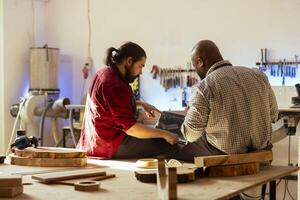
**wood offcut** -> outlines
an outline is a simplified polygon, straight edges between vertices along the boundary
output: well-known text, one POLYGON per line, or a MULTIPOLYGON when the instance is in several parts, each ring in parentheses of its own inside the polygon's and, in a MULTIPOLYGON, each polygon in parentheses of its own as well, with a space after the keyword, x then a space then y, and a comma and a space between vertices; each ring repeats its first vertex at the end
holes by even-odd
POLYGON ((273 157, 272 151, 262 151, 258 152, 240 154, 226 155, 207 156, 199 157, 195 157, 195 165, 198 167, 207 167, 223 165, 230 165, 247 163, 262 162, 272 161, 273 157))
POLYGON ((61 172, 53 173, 41 174, 33 176, 32 175, 32 179, 38 180, 44 183, 52 183, 58 181, 68 180, 73 179, 84 178, 96 176, 102 176, 106 175, 106 171, 105 173, 102 169, 96 168, 92 169, 89 169, 77 170, 61 172))
POLYGON ((259 173, 260 169, 260 164, 258 163, 246 163, 242 164, 230 165, 226 165, 214 166, 205 168, 204 175, 208 177, 229 177, 245 175, 249 175, 259 173))
POLYGON ((176 168, 168 168, 168 174, 166 173, 165 162, 165 161, 163 157, 158 157, 158 165, 157 182, 158 192, 158 196, 160 200, 176 200, 177 198, 177 183, 176 168))
POLYGON ((22 177, 19 175, 5 175, 1 176, 0 177, 0 197, 6 197, 11 198, 16 196, 22 193, 23 193, 22 177))

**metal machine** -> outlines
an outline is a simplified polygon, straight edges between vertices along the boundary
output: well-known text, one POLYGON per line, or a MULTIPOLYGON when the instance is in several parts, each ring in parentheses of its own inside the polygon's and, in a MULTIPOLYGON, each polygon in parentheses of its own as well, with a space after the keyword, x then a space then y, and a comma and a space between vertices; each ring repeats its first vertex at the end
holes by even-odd
POLYGON ((70 101, 67 97, 59 98, 60 90, 58 87, 58 74, 59 52, 59 48, 50 48, 46 45, 43 47, 38 47, 30 48, 30 87, 27 94, 22 98, 20 103, 12 105, 11 110, 11 115, 17 118, 16 119, 10 141, 10 145, 17 129, 18 120, 20 120, 20 129, 24 129, 28 134, 39 138, 41 146, 43 146, 44 140, 44 125, 46 117, 50 117, 51 121, 53 136, 56 143, 59 141, 58 135, 57 118, 68 118, 69 113, 65 106, 70 104, 70 101))

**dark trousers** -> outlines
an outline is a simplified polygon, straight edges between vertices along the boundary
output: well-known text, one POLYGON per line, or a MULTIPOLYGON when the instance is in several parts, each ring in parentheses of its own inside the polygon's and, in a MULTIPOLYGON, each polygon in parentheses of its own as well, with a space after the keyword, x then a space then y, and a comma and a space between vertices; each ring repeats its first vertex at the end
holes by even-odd
POLYGON ((175 159, 184 161, 189 162, 194 162, 194 157, 199 156, 220 155, 224 153, 214 147, 207 142, 205 134, 196 141, 192 143, 188 143, 188 144, 181 148, 177 144, 173 145, 169 144, 165 140, 160 138, 154 139, 140 139, 133 137, 127 135, 120 145, 117 151, 112 158, 119 159, 142 158, 156 157, 160 155, 164 156, 168 159, 175 159))

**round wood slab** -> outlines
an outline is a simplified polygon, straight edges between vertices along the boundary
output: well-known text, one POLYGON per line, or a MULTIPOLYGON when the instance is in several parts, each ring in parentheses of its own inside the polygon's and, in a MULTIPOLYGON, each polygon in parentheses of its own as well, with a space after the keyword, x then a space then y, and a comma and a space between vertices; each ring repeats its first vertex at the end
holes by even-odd
POLYGON ((29 158, 21 157, 11 154, 10 157, 12 166, 13 165, 33 166, 46 167, 81 167, 86 166, 87 162, 87 157, 83 158, 71 158, 63 159, 43 158, 29 158))
POLYGON ((51 158, 55 159, 74 158, 82 158, 86 157, 86 151, 76 149, 68 148, 45 147, 40 147, 36 148, 32 147, 28 147, 28 148, 20 150, 21 149, 15 149, 15 154, 20 157, 31 158, 51 158))

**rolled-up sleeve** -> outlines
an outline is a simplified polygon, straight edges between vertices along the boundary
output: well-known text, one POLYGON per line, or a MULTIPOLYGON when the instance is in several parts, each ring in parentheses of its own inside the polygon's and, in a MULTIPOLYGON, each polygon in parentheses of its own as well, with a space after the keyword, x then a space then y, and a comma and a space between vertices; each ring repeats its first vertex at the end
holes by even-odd
POLYGON ((191 142, 195 141, 202 136, 207 124, 210 110, 208 101, 206 100, 202 92, 196 87, 195 86, 192 90, 191 99, 189 103, 189 108, 188 110, 183 125, 182 123, 181 131, 185 137, 189 142, 191 142))

